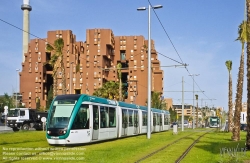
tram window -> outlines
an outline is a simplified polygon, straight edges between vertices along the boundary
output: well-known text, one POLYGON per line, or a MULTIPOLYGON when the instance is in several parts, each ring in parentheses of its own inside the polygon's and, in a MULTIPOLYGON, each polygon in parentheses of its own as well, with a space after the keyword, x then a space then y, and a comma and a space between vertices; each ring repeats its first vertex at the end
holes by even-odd
POLYGON ((169 115, 165 114, 164 115, 164 125, 169 125, 169 119, 170 119, 169 115))
POLYGON ((85 104, 82 104, 80 107, 80 108, 77 114, 73 123, 72 129, 89 129, 89 105, 85 104))
POLYGON ((147 112, 142 112, 143 116, 143 126, 147 126, 147 112))
POLYGON ((166 114, 164 116, 164 125, 168 125, 168 118, 166 114))
POLYGON ((162 116, 163 115, 159 114, 160 123, 161 127, 163 125, 162 122, 162 116))
POLYGON ((99 128, 99 111, 98 113, 99 109, 98 111, 98 106, 94 105, 93 106, 93 126, 94 130, 98 130, 99 128))
POLYGON ((122 128, 127 128, 128 122, 128 116, 127 109, 122 109, 122 128))
POLYGON ((108 114, 108 107, 101 106, 100 109, 101 123, 101 128, 107 128, 108 126, 108 117, 109 119, 108 114))
POLYGON ((109 111, 109 127, 116 127, 116 112, 115 108, 111 108, 110 106, 109 111))
POLYGON ((134 111, 134 126, 137 127, 138 127, 138 118, 139 120, 138 115, 138 111, 134 111))
POLYGON ((134 119, 133 116, 134 118, 133 114, 133 110, 129 110, 129 126, 133 126, 134 122, 134 119))
POLYGON ((160 116, 161 118, 160 114, 157 114, 157 125, 160 125, 160 118, 161 120, 160 116))
POLYGON ((153 113, 153 126, 156 126, 157 116, 156 118, 156 113, 153 113))

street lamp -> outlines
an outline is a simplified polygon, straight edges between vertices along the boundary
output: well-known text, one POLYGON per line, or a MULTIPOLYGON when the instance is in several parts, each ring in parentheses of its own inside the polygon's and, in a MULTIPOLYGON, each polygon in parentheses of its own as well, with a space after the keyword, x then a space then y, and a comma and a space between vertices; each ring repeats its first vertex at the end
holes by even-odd
POLYGON ((18 85, 18 78, 19 74, 18 74, 20 70, 21 69, 16 69, 17 74, 17 78, 16 83, 17 83, 16 94, 16 109, 17 107, 17 99, 18 85))
POLYGON ((71 89, 72 85, 72 64, 75 62, 71 62, 70 65, 70 95, 71 93, 72 87, 71 89))
MULTIPOLYGON (((151 33, 150 24, 151 26, 150 21, 150 10, 151 8, 156 9, 164 7, 161 5, 151 6, 149 3, 148 12, 148 107, 147 112, 148 110, 147 119, 147 138, 150 139, 151 133, 151 122, 150 124, 151 118, 151 113, 150 115, 151 109, 151 33)), ((140 7, 136 9, 138 10, 136 11, 142 11, 148 9, 145 7, 140 7)))
MULTIPOLYGON (((194 92, 194 76, 198 76, 201 74, 191 74, 188 76, 192 76, 193 80, 193 99, 192 97, 193 101, 193 104, 192 111, 193 109, 192 114, 193 118, 192 123, 192 127, 194 130, 194 95, 195 97, 194 92)), ((197 127, 197 126, 196 125, 196 127, 197 127)))

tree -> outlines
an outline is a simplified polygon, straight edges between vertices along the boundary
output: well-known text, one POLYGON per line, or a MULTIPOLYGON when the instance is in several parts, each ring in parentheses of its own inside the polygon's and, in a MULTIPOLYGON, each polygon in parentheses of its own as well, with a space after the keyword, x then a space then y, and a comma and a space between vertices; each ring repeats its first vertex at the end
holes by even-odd
POLYGON ((231 132, 232 132, 233 124, 233 110, 232 106, 233 108, 232 97, 232 76, 231 72, 232 68, 232 62, 233 61, 229 60, 225 62, 227 68, 229 73, 229 82, 228 87, 229 85, 228 101, 228 111, 229 109, 228 114, 228 131, 231 132))
POLYGON ((50 86, 50 91, 49 89, 47 99, 46 106, 46 110, 49 110, 51 104, 53 100, 53 88, 54 87, 50 86))
POLYGON ((174 111, 171 106, 169 109, 170 117, 171 122, 175 122, 177 118, 177 113, 174 108, 174 111))
MULTIPOLYGON (((249 151, 250 149, 250 131, 249 133, 250 129, 250 45, 248 41, 247 44, 247 118, 246 116, 247 120, 247 132, 248 130, 246 137, 246 147, 249 151)), ((246 0, 247 12, 247 29, 249 32, 250 18, 250 0, 246 0)))
MULTIPOLYGON (((160 109, 162 110, 166 110, 166 103, 164 99, 163 100, 163 95, 162 97, 160 92, 153 91, 152 93, 151 91, 151 107, 154 108, 160 109)), ((146 106, 148 102, 146 99, 146 106)))
POLYGON ((36 97, 35 101, 36 99, 36 109, 37 111, 40 110, 41 106, 40 102, 40 98, 36 97))
POLYGON ((53 75, 52 73, 53 79, 53 94, 54 98, 56 96, 58 91, 57 90, 57 85, 58 87, 57 81, 57 77, 59 69, 61 70, 62 78, 62 94, 66 94, 66 90, 65 73, 65 69, 63 59, 63 52, 64 42, 62 38, 61 38, 54 40, 54 48, 52 45, 48 44, 46 46, 46 50, 51 53, 52 51, 53 53, 50 60, 46 63, 48 64, 52 67, 53 71, 53 75))
POLYGON ((235 141, 239 141, 240 139, 240 113, 242 110, 242 100, 243 88, 244 70, 244 45, 246 41, 247 43, 248 38, 247 25, 246 21, 243 21, 239 26, 238 31, 239 37, 235 40, 239 40, 241 42, 242 46, 241 54, 239 71, 238 75, 237 84, 237 90, 235 103, 235 105, 234 124, 232 140, 235 141))
POLYGON ((106 98, 113 100, 115 100, 119 99, 119 83, 113 81, 110 81, 106 82, 103 86, 103 87, 97 89, 93 94, 94 96, 106 98))
POLYGON ((123 64, 119 63, 117 65, 117 70, 119 82, 119 101, 123 101, 122 94, 122 78, 121 80, 122 76, 121 71, 122 65, 123 64))
POLYGON ((6 93, 5 92, 3 97, 2 95, 0 98, 0 104, 1 110, 0 111, 3 112, 4 110, 4 106, 8 106, 8 108, 12 108, 16 107, 15 104, 14 100, 15 101, 11 96, 10 96, 6 93))

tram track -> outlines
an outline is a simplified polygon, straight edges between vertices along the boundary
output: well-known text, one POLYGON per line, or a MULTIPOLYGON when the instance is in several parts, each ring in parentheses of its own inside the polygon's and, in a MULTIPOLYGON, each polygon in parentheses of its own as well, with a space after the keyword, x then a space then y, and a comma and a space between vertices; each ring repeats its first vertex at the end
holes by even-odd
POLYGON ((189 135, 194 135, 192 134, 194 133, 190 134, 186 136, 180 138, 170 143, 155 151, 143 157, 136 161, 134 162, 137 163, 138 163, 144 160, 145 160, 150 157, 159 152, 172 145, 187 137, 191 136, 189 135))
POLYGON ((181 160, 184 159, 184 158, 193 147, 200 139, 201 138, 208 133, 212 131, 211 129, 210 131, 206 132, 200 136, 186 149, 183 153, 175 162, 176 163, 180 163, 181 160))
MULTIPOLYGON (((162 151, 168 147, 169 147, 174 144, 192 135, 194 135, 192 134, 194 133, 190 134, 186 136, 180 138, 166 145, 161 148, 156 150, 145 156, 134 162, 137 163, 138 163, 147 159, 158 153, 162 151)), ((192 148, 199 140, 201 138, 208 133, 212 131, 211 129, 210 131, 206 132, 197 138, 183 153, 175 162, 178 163, 185 157, 192 148)))

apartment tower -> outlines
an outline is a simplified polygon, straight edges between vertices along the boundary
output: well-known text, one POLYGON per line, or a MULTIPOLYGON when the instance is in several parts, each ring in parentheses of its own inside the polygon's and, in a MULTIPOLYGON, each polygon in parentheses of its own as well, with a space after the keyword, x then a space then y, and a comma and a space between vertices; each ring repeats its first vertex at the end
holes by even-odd
MULTIPOLYGON (((48 31, 46 39, 34 39, 30 41, 27 53, 25 53, 25 59, 22 65, 22 70, 20 73, 20 91, 23 97, 23 103, 26 107, 35 108, 38 100, 42 108, 45 108, 48 101, 48 93, 51 89, 53 84, 57 84, 57 89, 56 94, 63 94, 63 79, 62 81, 63 75, 60 69, 56 75, 57 83, 53 83, 53 72, 51 66, 48 64, 52 57, 53 53, 46 51, 46 44, 52 45, 56 39, 60 38, 64 39, 63 59, 65 70, 66 94, 87 94, 92 95, 95 90, 101 87, 108 81, 114 81, 118 82, 118 76, 116 67, 118 63, 122 63, 122 83, 127 84, 128 88, 127 97, 124 102, 139 104, 137 105, 145 105, 147 98, 147 66, 148 68, 147 61, 147 45, 148 41, 142 36, 114 36, 112 29, 86 29, 86 41, 76 41, 76 36, 69 30, 48 31)), ((163 92, 163 72, 160 67, 160 61, 158 60, 153 39, 151 45, 152 83, 152 91, 163 92)))

